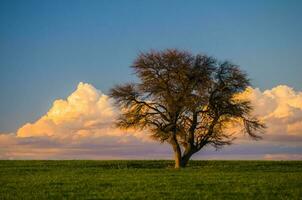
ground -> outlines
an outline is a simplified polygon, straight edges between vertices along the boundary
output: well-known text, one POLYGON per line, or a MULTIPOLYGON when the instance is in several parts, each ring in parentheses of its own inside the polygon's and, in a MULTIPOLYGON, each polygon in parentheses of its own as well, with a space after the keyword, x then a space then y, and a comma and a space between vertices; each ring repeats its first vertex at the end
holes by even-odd
POLYGON ((302 199, 302 161, 194 161, 185 169, 177 170, 173 169, 173 161, 0 161, 0 199, 262 199, 302 199))

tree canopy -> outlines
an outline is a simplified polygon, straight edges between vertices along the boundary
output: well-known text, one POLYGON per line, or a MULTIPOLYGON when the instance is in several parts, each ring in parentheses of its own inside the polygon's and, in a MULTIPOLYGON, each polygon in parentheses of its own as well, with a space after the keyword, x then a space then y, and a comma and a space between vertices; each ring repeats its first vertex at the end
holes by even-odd
POLYGON ((151 133, 153 138, 161 142, 166 142, 172 145, 175 155, 175 168, 185 167, 191 156, 207 145, 211 145, 216 148, 220 148, 225 145, 230 145, 234 138, 231 133, 227 131, 226 127, 231 123, 235 122, 243 128, 242 131, 254 139, 260 139, 259 133, 263 130, 264 126, 259 120, 251 115, 252 109, 250 100, 233 98, 238 94, 244 91, 250 84, 247 74, 241 70, 238 66, 227 61, 221 62, 214 58, 201 54, 194 55, 188 52, 175 49, 168 49, 163 51, 152 51, 140 54, 133 63, 132 67, 139 80, 137 83, 129 83, 116 86, 110 90, 110 94, 122 111, 116 123, 118 127, 127 129, 129 128, 146 129, 151 133))

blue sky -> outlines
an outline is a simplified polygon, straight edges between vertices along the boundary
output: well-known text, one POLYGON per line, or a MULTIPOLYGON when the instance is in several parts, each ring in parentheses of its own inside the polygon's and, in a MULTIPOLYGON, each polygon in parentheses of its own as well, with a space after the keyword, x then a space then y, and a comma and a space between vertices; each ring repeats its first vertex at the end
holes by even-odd
POLYGON ((269 89, 277 85, 285 84, 297 90, 302 90, 302 68, 300 60, 302 56, 302 1, 285 0, 281 1, 157 1, 75 1, 55 1, 30 1, 0 0, 0 89, 1 95, 0 114, 0 132, 13 132, 24 123, 34 121, 44 114, 48 110, 55 99, 67 97, 76 87, 80 81, 87 82, 106 93, 114 84, 135 80, 129 67, 136 56, 139 52, 151 49, 179 48, 191 51, 195 53, 206 53, 223 60, 228 59, 239 65, 248 72, 254 86, 263 89, 269 89))

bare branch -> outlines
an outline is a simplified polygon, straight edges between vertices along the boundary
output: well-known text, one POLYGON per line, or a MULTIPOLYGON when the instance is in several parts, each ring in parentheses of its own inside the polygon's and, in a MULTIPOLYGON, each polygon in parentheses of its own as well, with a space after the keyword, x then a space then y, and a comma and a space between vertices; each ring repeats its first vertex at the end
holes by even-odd
POLYGON ((265 127, 259 120, 251 116, 252 108, 250 101, 235 99, 234 97, 247 88, 250 84, 249 80, 245 72, 241 71, 238 66, 226 61, 224 62, 219 62, 214 58, 199 54, 195 56, 188 52, 175 49, 168 49, 163 51, 152 51, 145 53, 141 53, 134 62, 132 66, 133 70, 140 80, 138 83, 126 84, 114 87, 110 92, 110 96, 121 109, 121 115, 117 121, 117 125, 122 128, 131 128, 148 129, 154 139, 171 144, 178 158, 181 153, 181 145, 184 150, 182 157, 183 161, 187 162, 191 155, 207 145, 211 145, 218 148, 231 144, 234 138, 231 133, 226 133, 225 128, 227 124, 233 121, 241 120, 244 132, 254 139, 262 138, 257 134, 262 132, 265 127))

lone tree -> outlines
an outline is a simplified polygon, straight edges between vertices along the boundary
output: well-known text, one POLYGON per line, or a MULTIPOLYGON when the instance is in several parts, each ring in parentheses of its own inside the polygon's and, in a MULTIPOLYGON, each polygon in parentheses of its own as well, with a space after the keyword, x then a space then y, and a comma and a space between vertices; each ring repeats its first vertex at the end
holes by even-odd
POLYGON ((230 123, 235 122, 243 127, 243 131, 248 134, 251 138, 256 139, 261 138, 258 134, 265 126, 257 119, 251 116, 252 107, 248 100, 242 100, 234 98, 235 95, 245 90, 250 84, 246 74, 240 70, 238 66, 226 61, 220 62, 213 58, 205 55, 192 55, 191 53, 174 49, 168 49, 163 51, 152 51, 145 53, 141 53, 134 62, 132 67, 140 81, 137 83, 130 83, 116 86, 110 91, 110 95, 121 109, 122 113, 116 123, 118 127, 126 129, 131 128, 146 129, 151 132, 154 139, 171 144, 175 155, 175 168, 185 167, 192 155, 206 146, 211 145, 216 148, 220 148, 225 145, 230 145, 234 138, 231 133, 226 132, 226 128, 230 123))

